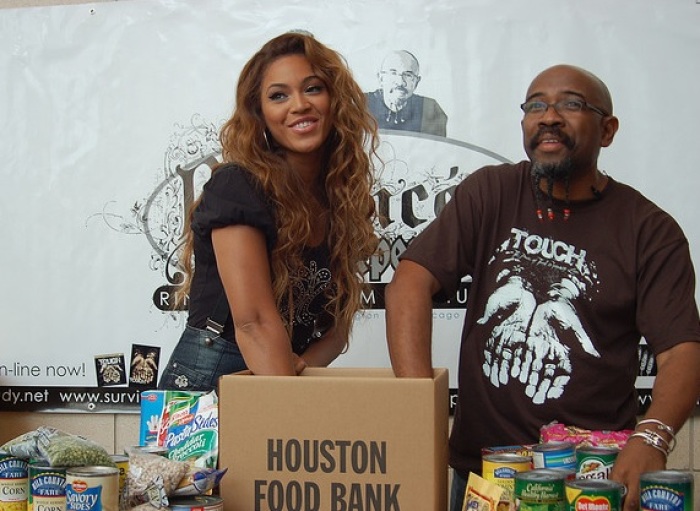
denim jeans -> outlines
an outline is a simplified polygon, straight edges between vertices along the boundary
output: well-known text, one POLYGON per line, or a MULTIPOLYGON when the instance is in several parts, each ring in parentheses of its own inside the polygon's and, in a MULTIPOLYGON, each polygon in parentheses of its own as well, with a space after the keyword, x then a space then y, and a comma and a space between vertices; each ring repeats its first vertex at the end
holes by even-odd
POLYGON ((213 332, 187 326, 184 331, 163 372, 158 387, 159 389, 176 390, 195 390, 210 391, 217 388, 219 376, 243 370, 247 368, 244 360, 237 345, 222 338, 213 332))
POLYGON ((461 511, 466 491, 466 487, 467 481, 463 478, 454 470, 452 470, 452 481, 450 495, 450 503, 449 507, 450 511, 461 511))

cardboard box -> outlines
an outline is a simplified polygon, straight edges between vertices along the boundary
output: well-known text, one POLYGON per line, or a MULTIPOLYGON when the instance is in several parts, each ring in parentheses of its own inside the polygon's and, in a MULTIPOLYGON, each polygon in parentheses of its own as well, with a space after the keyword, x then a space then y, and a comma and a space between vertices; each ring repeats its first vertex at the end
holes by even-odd
POLYGON ((443 511, 447 509, 447 471, 449 394, 447 369, 435 369, 433 379, 395 378, 391 369, 309 368, 299 377, 278 377, 231 375, 222 377, 219 386, 220 424, 220 467, 229 469, 220 486, 225 511, 282 510, 323 511, 443 511))

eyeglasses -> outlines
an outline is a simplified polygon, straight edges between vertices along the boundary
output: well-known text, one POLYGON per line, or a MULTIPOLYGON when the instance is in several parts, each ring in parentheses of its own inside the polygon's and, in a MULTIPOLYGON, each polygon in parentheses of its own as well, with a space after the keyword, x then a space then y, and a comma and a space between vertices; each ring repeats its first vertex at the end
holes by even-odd
POLYGON ((406 71, 399 73, 398 71, 391 69, 393 70, 381 71, 381 75, 388 75, 393 78, 400 77, 407 82, 414 81, 418 79, 418 75, 411 71, 406 71))
POLYGON ((588 103, 581 99, 565 99, 551 104, 541 101, 529 101, 521 104, 520 107, 526 115, 543 115, 551 105, 560 115, 565 115, 571 113, 577 113, 587 109, 597 113, 606 118, 609 114, 603 110, 588 103))

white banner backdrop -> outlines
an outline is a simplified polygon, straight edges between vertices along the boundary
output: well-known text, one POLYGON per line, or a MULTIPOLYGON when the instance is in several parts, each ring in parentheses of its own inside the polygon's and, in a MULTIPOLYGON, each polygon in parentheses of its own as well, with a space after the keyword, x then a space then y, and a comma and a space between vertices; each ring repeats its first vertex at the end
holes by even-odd
MULTIPOLYGON (((613 146, 602 151, 601 167, 616 179, 634 186, 676 217, 688 236, 696 267, 700 267, 699 187, 700 75, 700 5, 693 0, 590 0, 586 2, 543 0, 431 0, 328 0, 312 3, 301 0, 269 0, 265 2, 197 0, 136 1, 0 10, 0 149, 2 153, 0 219, 2 290, 0 297, 0 410, 137 411, 138 391, 151 386, 157 372, 150 361, 165 363, 184 325, 185 313, 165 310, 175 273, 168 263, 181 235, 186 192, 199 190, 218 151, 217 130, 231 112, 237 75, 245 61, 268 39, 290 29, 305 29, 344 55, 364 91, 378 89, 377 71, 386 52, 405 48, 419 60, 421 79, 415 93, 435 99, 448 116, 447 137, 384 130, 382 152, 388 164, 380 176, 376 199, 391 221, 380 229, 388 256, 374 260, 367 277, 377 290, 366 298, 371 308, 359 317, 349 351, 334 363, 338 366, 388 366, 381 288, 390 280, 401 243, 420 231, 449 196, 449 188, 480 165, 523 159, 519 105, 534 74, 555 63, 573 63, 597 73, 610 87, 621 126, 613 146)), ((463 312, 459 295, 451 305, 435 308, 434 365, 450 368, 451 386, 456 387, 456 363, 463 312)), ((640 369, 639 389, 649 388, 654 372, 652 363, 640 369)))

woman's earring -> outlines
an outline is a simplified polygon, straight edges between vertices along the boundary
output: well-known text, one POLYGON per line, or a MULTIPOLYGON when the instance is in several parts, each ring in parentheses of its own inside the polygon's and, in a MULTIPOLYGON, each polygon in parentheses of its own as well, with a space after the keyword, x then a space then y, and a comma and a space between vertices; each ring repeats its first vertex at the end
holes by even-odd
POLYGON ((267 130, 265 129, 264 128, 263 133, 264 138, 268 151, 272 151, 271 147, 267 134, 267 130))

